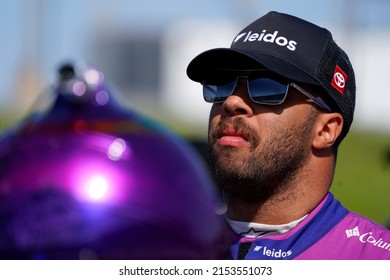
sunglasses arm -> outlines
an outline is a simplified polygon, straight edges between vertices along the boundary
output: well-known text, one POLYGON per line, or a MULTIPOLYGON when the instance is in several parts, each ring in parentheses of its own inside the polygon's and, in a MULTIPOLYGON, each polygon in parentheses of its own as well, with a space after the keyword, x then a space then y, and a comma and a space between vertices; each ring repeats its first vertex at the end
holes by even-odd
POLYGON ((301 87, 296 84, 292 82, 288 85, 293 87, 311 99, 317 104, 321 107, 329 112, 332 112, 332 109, 326 104, 321 100, 320 99, 315 97, 309 93, 301 87))

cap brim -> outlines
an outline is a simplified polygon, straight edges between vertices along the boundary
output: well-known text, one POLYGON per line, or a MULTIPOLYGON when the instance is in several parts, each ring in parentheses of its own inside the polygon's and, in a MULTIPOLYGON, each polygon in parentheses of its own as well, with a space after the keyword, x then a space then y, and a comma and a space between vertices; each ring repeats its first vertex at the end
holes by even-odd
POLYGON ((289 80, 314 85, 320 85, 317 81, 300 69, 285 61, 267 54, 256 52, 244 51, 228 48, 216 48, 204 52, 195 57, 189 64, 187 68, 187 74, 190 79, 197 82, 202 82, 206 73, 216 69, 235 69, 239 70, 262 69, 267 69, 289 80))

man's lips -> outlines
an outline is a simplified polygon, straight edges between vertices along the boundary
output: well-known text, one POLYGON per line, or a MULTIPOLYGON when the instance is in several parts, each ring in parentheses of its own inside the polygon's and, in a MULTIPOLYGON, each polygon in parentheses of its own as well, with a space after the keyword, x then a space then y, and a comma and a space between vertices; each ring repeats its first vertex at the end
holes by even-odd
POLYGON ((238 147, 239 146, 248 143, 248 139, 245 135, 241 129, 236 129, 228 127, 219 132, 217 135, 217 142, 219 145, 226 146, 238 147))

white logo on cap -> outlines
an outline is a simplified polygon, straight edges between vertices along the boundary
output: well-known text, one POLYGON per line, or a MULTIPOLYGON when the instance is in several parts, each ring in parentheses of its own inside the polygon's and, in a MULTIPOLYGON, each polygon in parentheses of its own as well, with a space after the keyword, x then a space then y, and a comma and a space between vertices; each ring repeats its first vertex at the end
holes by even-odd
POLYGON ((237 35, 235 39, 234 38, 234 43, 238 41, 239 39, 245 35, 246 35, 246 33, 242 33, 238 35, 237 35))
POLYGON ((275 31, 272 33, 265 33, 268 31, 264 30, 260 33, 253 32, 251 31, 242 33, 236 36, 236 37, 233 42, 234 43, 238 42, 241 38, 244 38, 242 42, 244 43, 247 42, 252 42, 256 41, 258 42, 275 43, 280 46, 285 47, 291 51, 295 51, 296 49, 297 42, 292 40, 289 40, 285 37, 281 36, 277 36, 279 32, 280 31, 275 31))
POLYGON ((336 65, 331 84, 335 89, 343 95, 344 93, 345 88, 347 79, 348 77, 344 71, 337 65, 336 65))
POLYGON ((339 88, 344 88, 345 86, 345 80, 344 76, 340 72, 336 72, 333 77, 336 84, 339 88))

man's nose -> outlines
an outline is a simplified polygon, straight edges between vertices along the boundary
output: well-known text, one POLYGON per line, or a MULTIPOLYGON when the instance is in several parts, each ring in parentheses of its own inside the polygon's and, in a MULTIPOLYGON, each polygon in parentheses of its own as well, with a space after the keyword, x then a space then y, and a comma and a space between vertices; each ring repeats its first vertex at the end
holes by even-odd
POLYGON ((247 85, 247 79, 239 79, 235 88, 233 92, 230 96, 226 98, 222 105, 223 114, 232 115, 243 115, 252 116, 253 112, 252 105, 253 107, 253 102, 250 98, 247 85))

